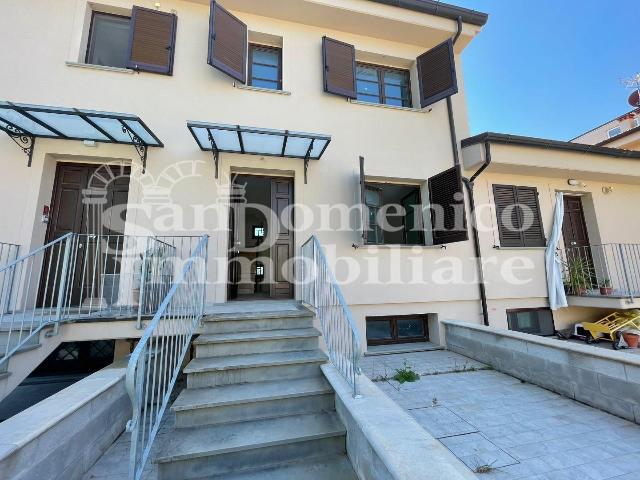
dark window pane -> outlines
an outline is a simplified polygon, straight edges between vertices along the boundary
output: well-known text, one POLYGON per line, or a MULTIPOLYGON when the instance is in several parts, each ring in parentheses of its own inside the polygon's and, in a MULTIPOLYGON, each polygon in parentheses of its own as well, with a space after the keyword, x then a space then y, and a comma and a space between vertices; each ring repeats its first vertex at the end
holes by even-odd
POLYGON ((266 50, 255 48, 253 51, 252 61, 259 64, 270 65, 275 67, 279 67, 279 53, 276 49, 270 50, 266 50))
POLYGON ((357 76, 356 76, 358 80, 367 80, 371 81, 378 82, 378 76, 377 69, 370 67, 358 66, 357 69, 357 76))
POLYGON ((397 106, 401 106, 399 107, 405 106, 404 102, 400 99, 390 98, 386 98, 385 100, 385 104, 390 105, 397 106))
POLYGON ((379 97, 377 96, 365 95, 357 93, 357 100, 364 102, 375 103, 379 103, 379 97))
POLYGON ((358 80, 357 83, 357 90, 358 94, 373 95, 377 98, 379 94, 379 84, 370 82, 358 80))
POLYGON ((392 338, 391 331, 391 324, 389 320, 368 320, 366 327, 366 333, 367 339, 372 340, 379 340, 390 339, 392 338))
POLYGON ((258 65, 254 64, 252 68, 252 77, 256 79, 270 80, 277 81, 279 76, 279 71, 277 67, 258 65))
POLYGON ((365 191, 365 201, 366 205, 373 206, 380 206, 382 202, 381 197, 381 193, 378 189, 367 188, 365 191))
POLYGON ((398 338, 424 337, 424 327, 423 320, 418 318, 414 319, 398 319, 397 322, 398 338))
POLYGON ((277 90, 281 88, 280 82, 281 74, 281 60, 280 49, 273 47, 250 45, 250 85, 257 87, 277 90))
POLYGON ((406 88, 394 85, 390 85, 386 84, 384 89, 386 97, 390 97, 402 99, 402 98, 406 97, 406 88))
POLYGON ((384 74, 384 83, 399 86, 407 86, 409 83, 408 72, 398 71, 386 70, 384 74))
POLYGON ((130 18, 111 15, 98 13, 94 13, 88 47, 86 62, 90 64, 125 68, 127 61, 130 18))

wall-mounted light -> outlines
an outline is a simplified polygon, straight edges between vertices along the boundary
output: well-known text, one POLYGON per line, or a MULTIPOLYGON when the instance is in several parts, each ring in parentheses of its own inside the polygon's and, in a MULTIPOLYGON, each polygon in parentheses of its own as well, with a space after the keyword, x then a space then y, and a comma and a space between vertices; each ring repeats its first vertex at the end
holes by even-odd
POLYGON ((602 189, 603 194, 609 194, 613 192, 613 187, 611 186, 603 186, 602 189))
POLYGON ((567 183, 571 186, 583 188, 587 185, 583 182, 579 180, 575 179, 568 179, 567 183))
POLYGON ((156 2, 154 5, 156 10, 159 10, 161 6, 160 2, 156 2))
POLYGON ((83 142, 84 146, 89 147, 96 147, 97 145, 95 141, 93 140, 84 140, 83 142))

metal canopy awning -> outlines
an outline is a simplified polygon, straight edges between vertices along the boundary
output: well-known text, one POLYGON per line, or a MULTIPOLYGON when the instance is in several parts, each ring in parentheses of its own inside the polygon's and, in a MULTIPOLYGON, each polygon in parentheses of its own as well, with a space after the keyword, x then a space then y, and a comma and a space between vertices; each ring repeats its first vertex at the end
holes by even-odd
POLYGON ((143 174, 146 168, 147 147, 163 147, 162 143, 140 118, 134 115, 87 110, 81 110, 73 108, 43 106, 0 101, 0 129, 7 133, 22 149, 28 157, 28 166, 31 166, 35 138, 91 141, 109 143, 134 145, 143 165, 143 174))
POLYGON ((187 126, 202 151, 213 151, 215 167, 215 177, 218 178, 219 152, 298 158, 304 160, 304 181, 307 182, 307 172, 309 160, 319 160, 322 156, 331 140, 329 135, 314 134, 284 130, 279 130, 220 124, 214 124, 198 122, 188 122, 187 126))

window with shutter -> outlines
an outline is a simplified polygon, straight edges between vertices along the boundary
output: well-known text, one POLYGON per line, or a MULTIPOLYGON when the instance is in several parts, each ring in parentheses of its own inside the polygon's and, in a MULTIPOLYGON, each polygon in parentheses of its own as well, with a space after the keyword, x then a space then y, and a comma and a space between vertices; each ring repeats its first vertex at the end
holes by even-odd
POLYGON ((533 187, 528 187, 508 185, 493 185, 494 201, 496 208, 496 213, 501 247, 543 247, 547 245, 540 211, 537 188, 533 187))
POLYGON ((453 41, 450 39, 419 56, 416 61, 417 65, 421 107, 423 108, 452 95, 458 92, 453 46, 453 41))
POLYGON ((176 15, 146 8, 134 6, 132 11, 131 24, 129 34, 129 43, 127 67, 137 70, 171 75, 173 68, 177 20, 176 15))
POLYGON ((328 37, 323 37, 322 45, 323 55, 323 61, 324 91, 330 93, 354 99, 356 98, 356 73, 355 50, 354 46, 328 37))
POLYGON ((244 84, 247 80, 247 52, 248 48, 247 27, 243 22, 219 5, 216 1, 212 0, 210 6, 210 15, 208 61, 210 65, 244 84))
POLYGON ((428 183, 430 200, 433 235, 433 244, 438 245, 466 241, 468 237, 461 172, 459 167, 453 167, 430 178, 428 183))

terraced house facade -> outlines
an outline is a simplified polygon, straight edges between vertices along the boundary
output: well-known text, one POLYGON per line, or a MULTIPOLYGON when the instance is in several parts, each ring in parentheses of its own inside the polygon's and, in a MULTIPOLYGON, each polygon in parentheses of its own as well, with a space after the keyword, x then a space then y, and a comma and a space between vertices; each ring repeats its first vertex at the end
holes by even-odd
MULTIPOLYGON (((109 341, 115 359, 132 353, 130 394, 144 396, 142 366, 167 338, 172 340, 165 361, 179 371, 201 319, 212 309, 220 315, 273 313, 279 299, 324 309, 322 346, 347 379, 357 378, 357 357, 369 348, 384 344, 442 341, 441 319, 455 319, 547 335, 580 319, 592 319, 608 308, 634 308, 640 280, 636 244, 638 221, 619 228, 629 206, 639 202, 640 152, 492 133, 470 136, 461 55, 489 19, 486 14, 428 0, 176 0, 6 1, 0 20, 0 34, 12 48, 3 50, 0 83, 0 156, 4 160, 0 218, 4 344, 2 396, 8 395, 35 367, 66 343, 109 341), (545 260, 558 197, 566 215, 551 249, 559 248, 569 307, 551 312, 545 260), (186 330, 161 331, 164 318, 174 315, 190 325, 186 330)), ((217 386, 198 362, 188 367, 190 389, 217 386)), ((184 452, 181 457, 163 456, 166 479, 202 453, 184 452)), ((133 460, 134 470, 147 462, 147 434, 133 460)), ((199 331, 213 335, 239 333, 220 325, 199 331)), ((137 396, 140 413, 132 428, 142 428, 146 408, 137 396)), ((297 334, 307 339, 312 324, 299 320, 297 334)), ((170 391, 176 376, 168 374, 158 398, 170 391)), ((315 365, 319 357, 307 354, 305 362, 315 365)), ((244 332, 264 330, 258 321, 244 332)), ((204 462, 193 471, 207 473, 204 462)))

